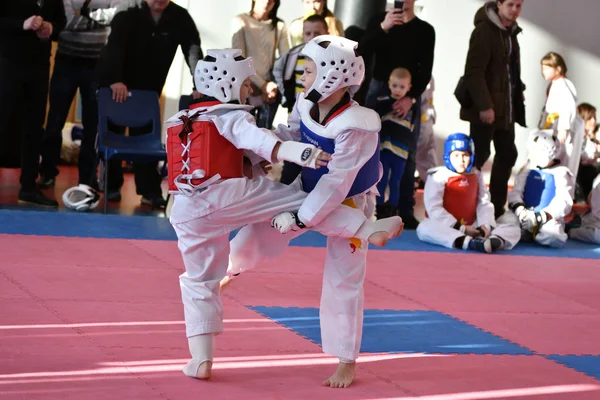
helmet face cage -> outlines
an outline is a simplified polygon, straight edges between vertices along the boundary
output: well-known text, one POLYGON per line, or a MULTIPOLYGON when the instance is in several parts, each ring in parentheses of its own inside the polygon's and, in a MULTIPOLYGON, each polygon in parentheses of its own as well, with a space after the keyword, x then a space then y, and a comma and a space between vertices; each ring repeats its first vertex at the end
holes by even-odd
POLYGON ((452 171, 457 172, 451 162, 451 153, 454 151, 466 151, 470 153, 470 160, 469 164, 465 170, 467 173, 471 172, 475 159, 474 143, 472 139, 467 135, 463 133, 456 133, 449 136, 446 140, 444 146, 444 162, 446 167, 452 171))
POLYGON ((535 167, 543 168, 547 167, 549 163, 558 157, 561 146, 559 140, 549 132, 538 131, 531 135, 528 145, 528 158, 531 164, 535 167))
POLYGON ((256 74, 251 57, 236 61, 235 58, 243 56, 241 50, 237 49, 227 49, 223 50, 208 50, 207 55, 215 60, 211 61, 202 60, 198 62, 195 71, 194 78, 196 89, 205 95, 213 97, 224 103, 235 101, 240 101, 240 90, 243 83, 247 78, 256 74))
POLYGON ((364 59, 356 54, 358 43, 342 37, 327 35, 323 35, 315 38, 308 42, 302 51, 302 54, 314 61, 316 65, 316 76, 314 82, 307 92, 307 98, 314 102, 318 102, 322 101, 341 88, 348 87, 351 95, 356 93, 362 83, 365 73, 364 59), (329 42, 327 48, 322 47, 321 43, 329 42))

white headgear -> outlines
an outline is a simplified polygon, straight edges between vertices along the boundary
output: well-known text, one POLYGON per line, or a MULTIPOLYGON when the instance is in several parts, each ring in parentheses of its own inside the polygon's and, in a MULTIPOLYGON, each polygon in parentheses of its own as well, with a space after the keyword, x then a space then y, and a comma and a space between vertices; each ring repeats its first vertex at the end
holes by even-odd
POLYGON ((533 167, 544 168, 553 160, 559 157, 561 145, 559 141, 551 132, 545 131, 536 131, 530 135, 528 146, 528 157, 529 161, 533 167))
POLYGON ((94 209, 99 203, 100 196, 96 190, 85 184, 78 184, 80 185, 68 189, 64 192, 62 198, 63 202, 67 208, 77 211, 85 211, 94 209))
POLYGON ((207 50, 207 57, 210 60, 202 60, 197 63, 194 76, 196 89, 203 94, 213 97, 224 103, 232 101, 240 101, 240 89, 245 79, 256 74, 251 57, 236 61, 235 58, 242 56, 242 51, 238 49, 225 49, 221 50, 207 50), (209 58, 213 57, 214 61, 209 58))
POLYGON ((316 65, 316 78, 313 84, 309 89, 306 98, 311 101, 316 102, 324 100, 337 90, 344 87, 350 87, 349 91, 353 95, 358 91, 365 75, 365 67, 363 58, 355 53, 359 43, 342 37, 328 35, 323 35, 314 38, 306 44, 301 53, 314 61, 316 65), (320 43, 329 42, 327 48, 322 47, 320 43))

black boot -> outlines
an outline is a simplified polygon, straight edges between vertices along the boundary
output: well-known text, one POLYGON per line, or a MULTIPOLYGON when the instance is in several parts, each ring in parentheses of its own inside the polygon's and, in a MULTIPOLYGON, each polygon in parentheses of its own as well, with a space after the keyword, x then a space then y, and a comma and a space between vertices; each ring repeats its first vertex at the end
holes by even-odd
POLYGON ((381 219, 389 217, 389 206, 390 206, 388 202, 384 202, 386 203, 380 205, 376 205, 376 217, 377 219, 381 219))
POLYGON ((25 191, 21 189, 18 196, 18 202, 26 204, 33 204, 45 207, 57 208, 59 203, 55 200, 47 197, 37 189, 29 191, 25 191))
POLYGON ((419 221, 412 215, 404 216, 400 215, 404 223, 404 229, 407 230, 416 230, 419 224, 419 221))
POLYGON ((397 208, 396 206, 389 204, 388 207, 388 217, 395 216, 397 216, 398 215, 397 208))
POLYGON ((51 188, 55 186, 56 180, 54 177, 47 177, 42 175, 38 180, 36 185, 40 188, 45 189, 51 188))

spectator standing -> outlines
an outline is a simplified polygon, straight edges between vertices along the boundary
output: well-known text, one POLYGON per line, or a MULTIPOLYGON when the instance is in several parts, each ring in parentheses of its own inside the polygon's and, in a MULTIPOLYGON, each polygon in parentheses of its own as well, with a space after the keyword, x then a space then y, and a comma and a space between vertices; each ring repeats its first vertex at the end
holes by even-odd
POLYGON ((17 1, 0 1, 0 141, 8 135, 21 135, 21 173, 20 180, 21 188, 18 195, 19 203, 30 203, 50 207, 57 207, 58 203, 42 194, 36 187, 36 180, 38 176, 40 146, 47 101, 51 47, 50 40, 55 38, 64 27, 66 19, 62 0, 19 0, 17 1), (19 123, 20 133, 11 132, 11 116, 19 109, 27 109, 19 123))
POLYGON ((84 184, 98 189, 96 174, 96 152, 95 148, 98 122, 97 112, 96 87, 94 73, 99 58, 110 31, 109 26, 120 0, 63 0, 67 23, 58 40, 58 46, 51 80, 49 97, 50 105, 46 126, 42 141, 39 187, 46 188, 53 187, 59 171, 57 167, 60 159, 62 140, 62 132, 72 103, 78 89, 81 99, 83 134, 78 163, 79 173, 79 184, 84 184))
POLYGON ((289 32, 290 32, 291 46, 297 46, 305 43, 303 35, 303 21, 307 18, 313 15, 318 15, 324 17, 326 22, 328 34, 338 36, 344 36, 344 30, 342 22, 334 16, 334 14, 328 9, 327 0, 302 0, 304 8, 304 16, 296 19, 291 22, 289 32))
POLYGON ((282 95, 282 105, 291 113, 296 101, 296 96, 304 91, 304 86, 300 79, 304 73, 304 66, 305 56, 301 53, 306 43, 315 37, 328 34, 327 28, 327 24, 322 16, 315 14, 306 18, 303 23, 303 43, 294 47, 280 57, 275 63, 273 69, 273 75, 279 91, 282 95))
MULTIPOLYGON (((126 101, 129 89, 154 90, 160 95, 164 86, 169 70, 177 50, 181 46, 186 62, 190 69, 192 76, 197 62, 203 57, 199 33, 193 20, 187 10, 169 0, 125 0, 118 8, 111 24, 111 32, 106 45, 102 51, 97 70, 99 87, 111 87, 114 100, 118 102, 126 101)), ((162 178, 158 171, 157 163, 133 163, 137 195, 142 195, 142 203, 157 207, 166 207, 166 200, 162 197, 161 184, 162 178)), ((123 176, 120 160, 110 163, 108 181, 105 185, 105 190, 108 200, 117 201, 121 200, 120 189, 123 183, 123 176)), ((130 135, 146 134, 148 129, 130 129, 130 135)), ((194 91, 194 97, 199 97, 198 92, 194 91)))
POLYGON ((406 229, 416 229, 418 223, 413 213, 415 189, 414 185, 416 165, 415 158, 421 118, 420 99, 431 79, 434 55, 435 39, 435 30, 430 24, 416 17, 414 10, 415 0, 406 0, 402 10, 393 9, 388 12, 377 15, 371 20, 360 44, 359 51, 366 58, 375 54, 373 78, 370 82, 365 102, 367 107, 374 108, 378 97, 390 95, 387 81, 393 69, 400 67, 406 68, 412 76, 412 86, 407 95, 395 102, 393 107, 399 118, 404 118, 408 112, 412 110, 416 123, 413 131, 415 135, 415 148, 410 149, 400 187, 400 199, 398 205, 398 215, 402 217, 406 229))
POLYGON ((542 58, 541 65, 543 78, 551 83, 548 87, 546 100, 539 124, 539 129, 551 129, 553 133, 560 141, 562 149, 560 157, 561 164, 569 169, 577 177, 585 133, 584 122, 579 116, 577 110, 577 90, 571 81, 567 79, 567 66, 562 56, 554 52, 550 52, 542 58))
POLYGON ((510 176, 518 155, 515 140, 514 123, 525 127, 524 86, 521 80, 520 51, 517 35, 522 31, 516 22, 522 10, 523 0, 499 0, 485 3, 475 14, 475 28, 471 35, 464 76, 464 83, 471 101, 461 105, 460 118, 470 123, 470 133, 475 145, 476 167, 481 170, 491 153, 490 145, 493 140, 496 153, 493 162, 490 183, 491 200, 495 208, 496 219, 504 213, 510 176))
POLYGON ((256 71, 256 75, 251 77, 254 95, 250 96, 249 103, 255 107, 255 114, 258 126, 270 129, 274 120, 281 96, 272 73, 273 66, 277 58, 289 50, 288 32, 284 22, 276 16, 281 0, 252 0, 250 13, 237 15, 233 21, 232 48, 241 49, 244 57, 252 57, 256 71))

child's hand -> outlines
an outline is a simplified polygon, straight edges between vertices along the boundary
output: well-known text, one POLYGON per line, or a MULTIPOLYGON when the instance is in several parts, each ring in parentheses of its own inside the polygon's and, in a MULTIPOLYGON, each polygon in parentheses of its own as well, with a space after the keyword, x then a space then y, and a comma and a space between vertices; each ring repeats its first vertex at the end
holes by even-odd
POLYGON ((490 230, 484 225, 483 225, 479 227, 480 232, 483 234, 483 238, 488 238, 490 235, 490 230))
POLYGON ((463 225, 464 230, 462 231, 467 235, 472 237, 476 237, 480 236, 480 234, 479 230, 471 225, 463 225))
POLYGON ((327 153, 328 152, 321 151, 317 156, 316 164, 317 168, 322 167, 326 167, 331 159, 331 154, 327 153))
POLYGON ((273 167, 271 163, 268 161, 264 160, 259 163, 259 165, 264 173, 267 174, 271 171, 273 167))
POLYGON ((325 152, 313 145, 294 141, 287 141, 283 142, 278 142, 273 149, 271 159, 274 161, 288 161, 301 166, 316 169, 326 165, 331 158, 331 154, 325 152))
POLYGON ((53 26, 50 22, 44 21, 36 32, 37 36, 41 39, 44 40, 48 40, 52 34, 53 30, 53 26))

